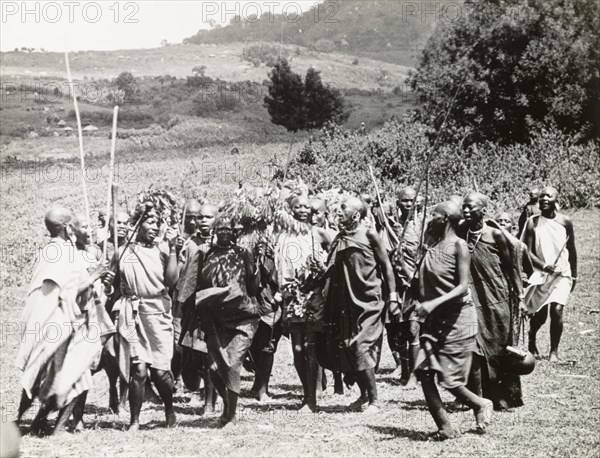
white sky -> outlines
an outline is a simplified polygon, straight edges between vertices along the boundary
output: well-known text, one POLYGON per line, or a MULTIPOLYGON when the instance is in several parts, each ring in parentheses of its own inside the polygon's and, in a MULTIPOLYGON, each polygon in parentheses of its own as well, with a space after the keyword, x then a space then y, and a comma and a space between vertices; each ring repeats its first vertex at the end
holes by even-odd
POLYGON ((170 43, 181 43, 184 38, 191 36, 203 28, 208 28, 211 19, 220 24, 226 24, 237 14, 244 18, 268 12, 285 13, 292 16, 299 10, 306 11, 321 0, 224 1, 83 1, 1 1, 0 51, 9 51, 22 47, 43 48, 48 51, 107 50, 159 47, 164 38, 170 43))

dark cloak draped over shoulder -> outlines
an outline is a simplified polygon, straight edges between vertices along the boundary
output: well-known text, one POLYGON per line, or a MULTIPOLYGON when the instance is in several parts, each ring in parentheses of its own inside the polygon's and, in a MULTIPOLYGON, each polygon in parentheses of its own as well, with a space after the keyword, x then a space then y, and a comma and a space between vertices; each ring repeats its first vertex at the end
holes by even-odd
POLYGON ((470 270, 471 276, 471 288, 478 318, 477 353, 485 359, 485 367, 482 367, 482 380, 483 396, 492 400, 497 407, 517 407, 523 405, 520 378, 505 371, 502 365, 502 359, 507 345, 514 345, 514 330, 515 316, 518 312, 518 300, 514 300, 506 278, 502 271, 499 253, 495 243, 488 243, 480 239, 475 245, 473 250, 470 270))
POLYGON ((360 227, 357 232, 352 234, 340 233, 333 242, 328 262, 328 281, 324 314, 324 331, 320 339, 318 351, 320 364, 328 369, 344 372, 353 372, 376 368, 384 326, 383 317, 384 305, 382 289, 382 276, 376 260, 374 251, 366 235, 366 229, 360 227))
POLYGON ((206 300, 199 300, 200 320, 205 335, 210 366, 210 369, 216 372, 227 388, 236 393, 240 392, 240 371, 258 325, 259 315, 256 299, 248 294, 246 285, 247 275, 243 258, 243 251, 240 247, 224 248, 214 246, 205 257, 199 280, 200 292, 198 296, 206 295, 206 300))

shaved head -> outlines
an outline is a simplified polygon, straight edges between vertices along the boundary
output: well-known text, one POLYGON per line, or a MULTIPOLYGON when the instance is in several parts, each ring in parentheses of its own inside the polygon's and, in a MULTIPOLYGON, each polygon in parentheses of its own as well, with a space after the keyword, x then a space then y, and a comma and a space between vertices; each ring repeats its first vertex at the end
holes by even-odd
POLYGON ((367 214, 367 205, 365 201, 357 197, 348 197, 344 202, 347 209, 351 209, 359 212, 361 219, 365 218, 367 214))
POLYGON ((547 194, 552 196, 555 198, 557 198, 559 193, 557 189, 553 187, 549 186, 542 189, 541 194, 547 194))
MULTIPOLYGON (((124 209, 120 209, 116 211, 116 219, 117 237, 120 242, 124 241, 128 234, 129 230, 129 224, 130 216, 124 209)), ((110 232, 113 233, 114 229, 114 220, 111 215, 109 223, 110 232)))
POLYGON ((218 212, 218 208, 216 206, 209 204, 205 204, 200 206, 199 213, 206 215, 216 216, 218 212))
POLYGON ((557 207, 558 195, 558 190, 553 187, 549 186, 542 189, 538 201, 539 208, 542 214, 547 217, 552 212, 556 211, 557 207))
POLYGON ((506 212, 501 212, 496 215, 494 219, 498 224, 509 232, 511 232, 513 224, 512 218, 510 214, 506 212))
POLYGON ((402 188, 398 193, 398 199, 400 200, 405 199, 409 199, 413 200, 415 198, 416 194, 416 193, 415 189, 409 186, 402 188))
POLYGON ((46 214, 44 220, 47 229, 52 237, 58 237, 66 227, 71 222, 72 216, 71 212, 67 209, 63 207, 54 207, 49 210, 46 214))
POLYGON ((477 203, 482 207, 480 208, 487 208, 488 202, 488 198, 484 194, 477 192, 468 193, 464 200, 464 202, 477 203))
POLYGON ((80 212, 79 212, 72 214, 71 225, 75 228, 79 228, 85 225, 89 224, 87 216, 80 212))
POLYGON ((463 198, 461 196, 457 195, 451 195, 448 200, 456 204, 459 208, 462 207, 463 202, 463 198))
POLYGON ((318 227, 324 227, 325 225, 327 212, 328 210, 326 205, 324 201, 318 198, 314 198, 310 200, 311 218, 311 223, 318 227))
POLYGON ((290 201, 290 207, 292 207, 297 204, 300 203, 303 205, 309 206, 309 201, 307 197, 303 195, 298 195, 293 197, 290 201))
POLYGON ((91 243, 91 235, 90 231, 89 222, 87 216, 82 213, 78 212, 73 215, 71 222, 71 226, 74 234, 79 245, 86 246, 91 243))
POLYGON ((453 226, 456 226, 462 218, 462 213, 460 207, 455 203, 451 201, 446 201, 439 204, 434 208, 434 212, 435 212, 447 217, 453 226))
POLYGON ((186 214, 195 215, 200 213, 202 206, 200 202, 196 199, 190 199, 185 202, 186 214))
POLYGON ((315 199, 311 199, 310 204, 312 211, 326 212, 328 210, 324 201, 318 198, 313 198, 315 199))

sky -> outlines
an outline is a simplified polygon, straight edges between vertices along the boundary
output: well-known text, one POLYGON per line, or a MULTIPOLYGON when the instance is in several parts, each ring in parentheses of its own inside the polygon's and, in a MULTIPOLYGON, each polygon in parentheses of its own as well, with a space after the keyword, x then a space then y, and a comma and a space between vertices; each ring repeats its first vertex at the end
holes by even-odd
POLYGON ((318 0, 228 1, 26 1, 1 1, 0 51, 12 51, 16 48, 26 47, 60 52, 69 51, 131 49, 160 47, 163 40, 173 44, 182 42, 184 38, 194 35, 199 29, 209 29, 211 21, 217 24, 227 24, 237 14, 244 20, 255 14, 259 15, 269 12, 279 13, 284 12, 291 16, 300 11, 305 11, 316 4, 318 0))

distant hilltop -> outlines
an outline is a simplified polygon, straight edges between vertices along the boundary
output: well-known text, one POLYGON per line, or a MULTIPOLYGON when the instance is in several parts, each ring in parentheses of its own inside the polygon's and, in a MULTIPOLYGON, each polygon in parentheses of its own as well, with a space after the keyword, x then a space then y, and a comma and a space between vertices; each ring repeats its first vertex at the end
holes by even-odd
POLYGON ((210 13, 219 19, 218 2, 212 10, 207 8, 205 20, 214 26, 209 30, 202 30, 183 41, 187 44, 220 44, 261 41, 297 45, 313 49, 320 52, 341 52, 407 66, 416 66, 419 53, 438 23, 455 20, 462 14, 461 1, 346 0, 325 0, 299 16, 294 8, 289 8, 281 14, 274 14, 266 9, 262 11, 255 8, 241 8, 225 27, 210 21, 210 13))

